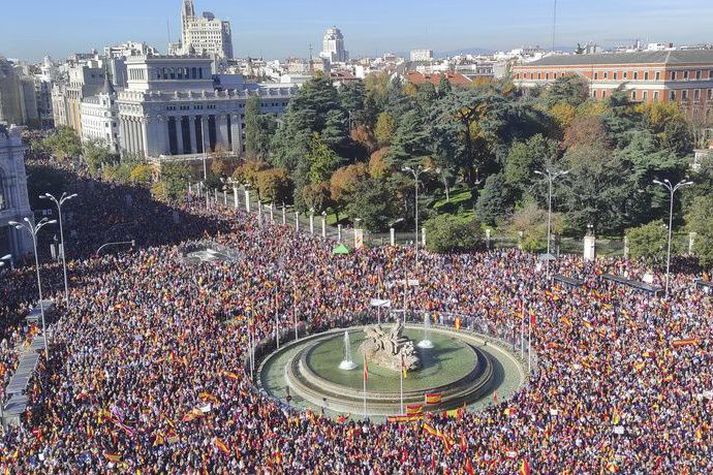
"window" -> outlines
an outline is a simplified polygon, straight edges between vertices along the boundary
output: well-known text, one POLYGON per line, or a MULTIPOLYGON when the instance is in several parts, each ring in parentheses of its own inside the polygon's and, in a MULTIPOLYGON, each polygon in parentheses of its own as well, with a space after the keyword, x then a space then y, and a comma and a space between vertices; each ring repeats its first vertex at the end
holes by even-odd
POLYGON ((643 91, 642 95, 642 99, 643 101, 647 101, 648 97, 648 91, 643 91))
POLYGON ((644 72, 644 80, 648 81, 649 79, 649 74, 648 72, 644 72))
POLYGON ((683 90, 681 96, 681 98, 683 101, 688 100, 688 92, 687 90, 683 90))
POLYGON ((602 99, 606 97, 606 91, 603 90, 601 95, 602 99))
POLYGON ((683 78, 684 80, 688 80, 689 78, 689 71, 684 71, 683 74, 683 78))
POLYGON ((696 70, 696 80, 701 80, 702 78, 702 71, 698 70, 697 72, 696 70))
POLYGON ((624 72, 623 75, 623 79, 627 79, 627 72, 624 72))
POLYGON ((598 73, 595 72, 593 76, 593 79, 596 80, 598 79, 598 73))
POLYGON ((676 99, 676 92, 674 91, 670 91, 669 97, 670 101, 675 101, 676 99))
POLYGON ((636 100, 636 90, 632 90, 631 93, 631 98, 632 100, 636 100))
POLYGON ((545 79, 548 80, 549 80, 549 73, 546 73, 545 75, 545 79))
POLYGON ((597 92, 598 91, 594 90, 592 92, 592 97, 595 98, 597 97, 597 92))
POLYGON ((660 81, 660 72, 658 71, 656 72, 655 73, 655 79, 656 81, 660 81))
POLYGON ((638 72, 634 72, 633 74, 633 78, 634 80, 638 80, 638 72))
POLYGON ((608 72, 604 72, 604 79, 608 79, 608 72))
POLYGON ((617 80, 617 76, 618 74, 619 73, 615 72, 613 74, 613 80, 617 80))
POLYGON ((672 81, 675 81, 676 79, 676 72, 674 71, 672 71, 670 77, 672 81))
POLYGON ((538 77, 537 78, 538 80, 541 79, 541 75, 542 77, 541 73, 538 73, 538 77))
POLYGON ((700 101, 700 91, 701 90, 698 89, 694 90, 694 101, 700 101))
POLYGON ((708 94, 707 94, 709 102, 711 100, 713 100, 713 89, 708 89, 708 94))

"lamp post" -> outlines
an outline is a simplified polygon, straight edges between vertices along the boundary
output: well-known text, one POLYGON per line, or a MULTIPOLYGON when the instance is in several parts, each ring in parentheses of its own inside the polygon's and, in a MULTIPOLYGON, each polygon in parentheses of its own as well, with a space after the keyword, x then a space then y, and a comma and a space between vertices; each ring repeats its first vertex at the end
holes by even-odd
POLYGON ((48 193, 44 193, 46 194, 40 195, 40 199, 48 199, 56 205, 58 211, 58 215, 60 232, 60 236, 62 249, 63 272, 65 292, 65 304, 69 306, 68 281, 67 277, 66 254, 66 250, 65 241, 63 235, 63 229, 62 212, 61 207, 65 202, 78 196, 76 193, 69 195, 63 193, 59 199, 48 193))
POLYGON ((314 208, 310 208, 309 224, 310 226, 310 234, 314 235, 314 214, 315 210, 314 208))
POLYGON ((414 168, 410 167, 404 167, 402 171, 411 173, 414 177, 415 181, 415 255, 416 263, 418 266, 418 244, 419 238, 418 215, 418 193, 419 177, 422 173, 427 172, 431 170, 430 168, 422 168, 420 165, 414 168))
POLYGON ((685 186, 693 184, 692 181, 683 180, 674 185, 667 179, 662 180, 654 179, 652 183, 662 186, 668 190, 670 194, 670 203, 669 216, 668 235, 667 258, 666 270, 665 291, 665 297, 668 298, 669 294, 670 270, 670 265, 672 241, 672 223, 673 215, 674 195, 677 190, 685 186))
POLYGON ((25 217, 24 219, 25 223, 24 224, 14 221, 10 221, 7 223, 19 230, 24 229, 28 231, 32 237, 35 257, 38 288, 39 302, 41 313, 43 338, 44 342, 46 360, 49 360, 48 352, 47 333, 45 323, 45 317, 39 266, 39 262, 37 248, 37 234, 44 226, 57 223, 57 220, 48 220, 44 218, 34 225, 29 218, 25 217))
POLYGON ((322 237, 326 239, 326 218, 327 214, 325 210, 321 213, 322 219, 321 217, 322 236, 322 237))
POLYGON ((547 178, 548 182, 548 213, 547 236, 547 255, 546 264, 548 277, 549 275, 549 263, 551 252, 551 227, 552 205, 552 195, 553 181, 560 177, 568 175, 570 170, 563 171, 559 170, 551 170, 548 168, 543 172, 536 169, 534 173, 547 178))

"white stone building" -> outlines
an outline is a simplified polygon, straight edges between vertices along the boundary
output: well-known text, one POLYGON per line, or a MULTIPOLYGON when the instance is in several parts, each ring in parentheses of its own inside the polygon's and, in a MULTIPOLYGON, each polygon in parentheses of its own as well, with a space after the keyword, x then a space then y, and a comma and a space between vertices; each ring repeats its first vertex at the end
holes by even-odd
POLYGON ((345 62, 349 59, 348 51, 345 50, 344 37, 341 31, 337 27, 332 27, 327 29, 323 38, 323 45, 320 57, 328 60, 332 63, 339 62, 345 62))
POLYGON ((232 32, 230 22, 218 19, 210 12, 203 12, 201 16, 196 16, 193 0, 184 0, 181 12, 182 28, 181 46, 171 48, 176 52, 184 55, 193 54, 207 54, 220 59, 233 59, 232 32))
POLYGON ((104 145, 112 152, 117 153, 120 151, 119 142, 119 129, 118 106, 116 100, 116 93, 108 78, 105 78, 104 86, 95 96, 91 96, 83 99, 81 105, 81 138, 83 142, 95 141, 104 145))
POLYGON ((410 51, 410 62, 429 62, 433 60, 433 50, 429 49, 415 49, 410 51))
POLYGON ((185 159, 198 158, 203 152, 220 148, 240 155, 244 149, 244 113, 247 99, 251 94, 262 97, 262 112, 279 114, 283 112, 295 91, 294 86, 249 84, 242 81, 241 77, 233 75, 211 76, 212 59, 204 57, 150 56, 127 58, 128 87, 118 93, 119 122, 122 154, 135 154, 148 158, 159 158, 178 157, 185 159))
POLYGON ((8 221, 15 221, 22 222, 25 217, 33 218, 28 199, 27 182, 24 159, 25 149, 21 137, 21 128, 13 126, 9 128, 0 125, 0 257, 10 253, 16 259, 33 251, 30 235, 25 231, 18 230, 8 225, 8 221))

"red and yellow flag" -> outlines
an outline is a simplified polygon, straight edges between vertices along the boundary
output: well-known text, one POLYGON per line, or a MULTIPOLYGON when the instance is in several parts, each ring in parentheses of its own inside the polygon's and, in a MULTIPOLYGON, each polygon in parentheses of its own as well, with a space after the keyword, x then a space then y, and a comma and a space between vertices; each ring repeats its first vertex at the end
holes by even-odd
POLYGON ((520 464, 519 475, 530 475, 532 474, 530 465, 527 460, 522 459, 520 464))
POLYGON ((214 445, 222 452, 226 455, 230 455, 230 450, 228 446, 226 445, 224 441, 217 437, 215 437, 214 441, 214 445))
POLYGON ((442 401, 442 395, 439 393, 426 393, 425 396, 425 403, 428 404, 436 404, 442 401))

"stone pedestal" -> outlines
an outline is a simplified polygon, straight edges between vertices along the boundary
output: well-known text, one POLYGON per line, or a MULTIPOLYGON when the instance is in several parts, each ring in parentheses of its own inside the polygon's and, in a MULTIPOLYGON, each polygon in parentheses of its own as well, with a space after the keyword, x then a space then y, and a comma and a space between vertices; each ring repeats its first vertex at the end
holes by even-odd
POLYGON ((586 235, 583 240, 584 244, 584 261, 594 261, 596 257, 596 239, 594 235, 586 235))

